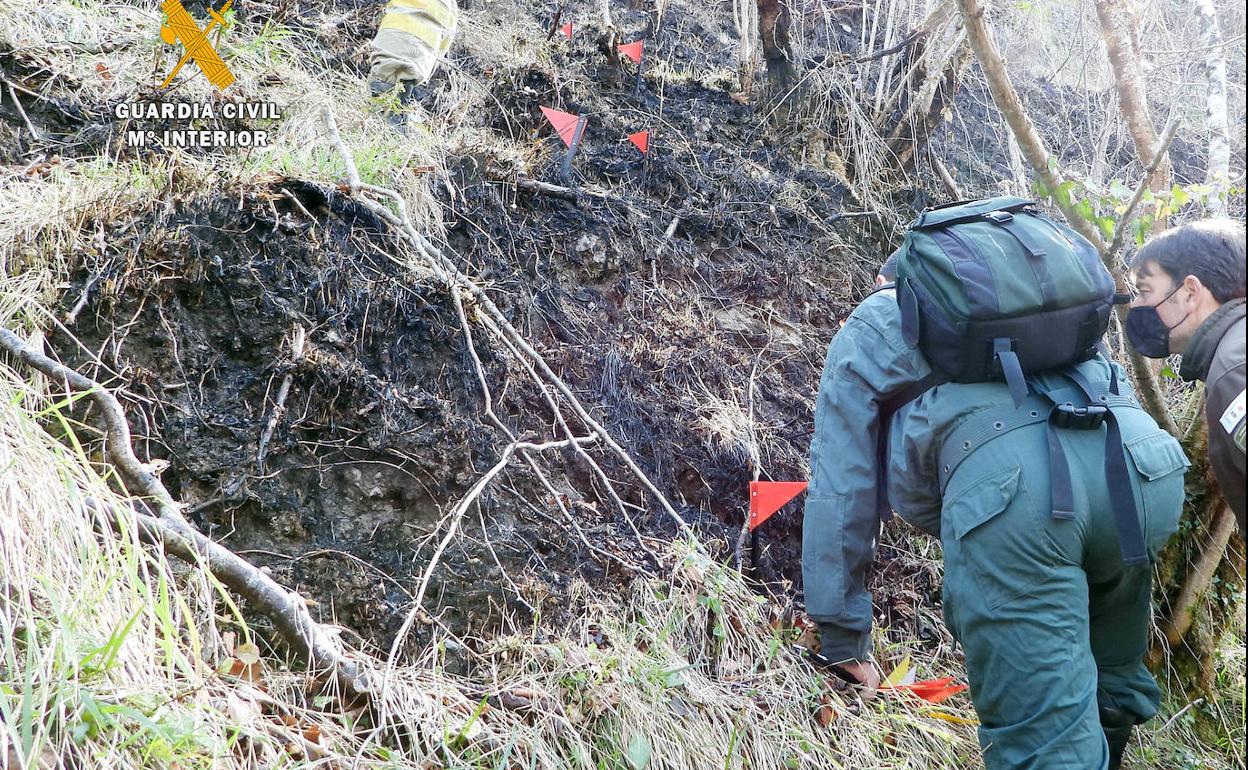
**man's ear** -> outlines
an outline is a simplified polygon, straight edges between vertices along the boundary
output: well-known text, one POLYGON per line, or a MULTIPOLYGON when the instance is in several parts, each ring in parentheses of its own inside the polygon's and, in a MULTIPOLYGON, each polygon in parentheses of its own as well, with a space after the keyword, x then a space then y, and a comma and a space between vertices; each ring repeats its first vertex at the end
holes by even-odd
POLYGON ((1183 287, 1187 289, 1192 304, 1197 305, 1204 301, 1204 296, 1210 292, 1197 277, 1189 274, 1183 280, 1183 287))

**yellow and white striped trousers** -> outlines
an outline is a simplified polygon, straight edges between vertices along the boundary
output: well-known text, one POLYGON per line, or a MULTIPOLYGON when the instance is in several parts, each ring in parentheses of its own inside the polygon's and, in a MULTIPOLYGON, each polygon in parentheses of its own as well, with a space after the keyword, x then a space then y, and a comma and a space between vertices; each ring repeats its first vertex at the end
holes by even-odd
POLYGON ((456 0, 389 0, 377 33, 371 44, 370 78, 396 84, 402 81, 414 81, 418 84, 426 82, 431 76, 454 39, 459 13, 456 0))

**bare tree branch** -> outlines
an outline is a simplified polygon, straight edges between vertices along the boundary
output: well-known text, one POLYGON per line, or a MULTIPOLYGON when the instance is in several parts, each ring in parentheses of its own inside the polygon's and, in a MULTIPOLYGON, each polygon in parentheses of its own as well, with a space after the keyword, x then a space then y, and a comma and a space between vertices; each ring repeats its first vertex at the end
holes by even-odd
MULTIPOLYGON (((0 328, 0 347, 32 368, 72 389, 85 393, 100 409, 104 421, 108 458, 121 477, 128 491, 154 507, 158 515, 134 511, 142 535, 150 542, 159 543, 165 550, 191 564, 205 569, 271 621, 281 636, 315 673, 332 673, 345 695, 367 697, 370 693, 369 676, 363 667, 346 657, 337 641, 335 632, 313 620, 301 597, 283 587, 254 565, 196 530, 183 517, 179 504, 172 497, 150 465, 143 463, 135 456, 124 410, 115 396, 96 381, 60 364, 31 347, 8 329, 0 328)), ((125 512, 109 511, 115 517, 125 516, 125 512)))

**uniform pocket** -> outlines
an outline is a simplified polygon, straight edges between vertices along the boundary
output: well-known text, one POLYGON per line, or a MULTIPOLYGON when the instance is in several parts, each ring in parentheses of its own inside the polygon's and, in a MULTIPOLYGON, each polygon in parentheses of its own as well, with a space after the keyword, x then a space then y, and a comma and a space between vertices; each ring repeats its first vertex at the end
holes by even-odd
POLYGON ((1005 511, 1017 493, 1019 484, 1020 468, 1014 467, 993 474, 973 484, 944 506, 946 512, 941 517, 948 516, 954 537, 961 540, 969 533, 1005 511))
POLYGON ((1020 468, 1015 465, 994 472, 979 479, 951 497, 942 509, 942 529, 946 566, 946 585, 955 601, 973 602, 991 610, 1033 591, 1048 579, 1063 559, 1046 531, 1046 516, 1033 504, 1020 468))
POLYGON ((1154 558, 1167 539, 1177 530, 1184 498, 1183 483, 1184 474, 1190 463, 1177 440, 1167 432, 1159 429, 1123 442, 1141 479, 1139 483, 1143 532, 1150 554, 1154 558))
POLYGON ((1174 472, 1186 469, 1190 464, 1178 441, 1164 430, 1158 430, 1127 441, 1125 445, 1133 460, 1139 473, 1149 481, 1155 481, 1174 472))

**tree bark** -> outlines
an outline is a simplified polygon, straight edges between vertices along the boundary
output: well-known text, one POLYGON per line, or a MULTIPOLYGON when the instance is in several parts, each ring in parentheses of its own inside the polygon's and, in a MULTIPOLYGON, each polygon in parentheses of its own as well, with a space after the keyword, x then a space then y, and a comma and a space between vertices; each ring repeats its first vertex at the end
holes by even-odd
POLYGON ((1211 189, 1206 205, 1207 212, 1212 216, 1225 216, 1226 210, 1223 194, 1229 182, 1230 172, 1230 142, 1227 109, 1227 70, 1221 35, 1216 10, 1212 0, 1196 0, 1202 46, 1206 49, 1206 70, 1208 89, 1207 93, 1206 126, 1209 136, 1207 182, 1211 189))
POLYGON ((766 63, 769 84, 774 89, 785 87, 792 83, 794 73, 790 39, 791 15, 785 0, 757 0, 759 34, 761 38, 763 55, 766 63))
MULTIPOLYGON (((1136 37, 1134 20, 1122 0, 1096 0, 1095 6, 1115 83, 1120 108, 1142 164, 1147 161, 1158 142, 1158 134, 1154 127, 1145 93, 1141 58, 1135 44, 1136 37)), ((1149 187, 1155 192, 1168 189, 1170 185, 1171 169, 1169 158, 1165 157, 1148 179, 1149 187)), ((1164 228, 1164 222, 1159 219, 1155 226, 1164 228)))

